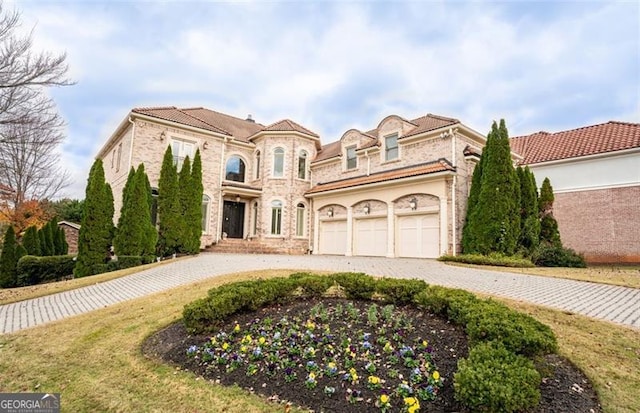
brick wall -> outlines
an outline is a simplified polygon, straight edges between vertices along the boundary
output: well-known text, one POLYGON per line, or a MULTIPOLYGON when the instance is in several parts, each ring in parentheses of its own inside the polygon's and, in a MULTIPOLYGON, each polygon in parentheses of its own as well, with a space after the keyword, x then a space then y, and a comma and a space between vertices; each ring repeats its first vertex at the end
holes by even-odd
POLYGON ((562 241, 564 245, 584 254, 588 262, 595 263, 640 263, 640 185, 635 187, 617 188, 555 194, 554 215, 558 222, 562 241))

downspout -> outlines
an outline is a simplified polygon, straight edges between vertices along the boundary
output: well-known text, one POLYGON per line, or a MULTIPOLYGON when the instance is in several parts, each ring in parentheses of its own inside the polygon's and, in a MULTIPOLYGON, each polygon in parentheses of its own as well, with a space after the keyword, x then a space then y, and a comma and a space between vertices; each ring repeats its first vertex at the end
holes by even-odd
POLYGON ((220 243, 222 232, 222 223, 224 218, 223 215, 223 201, 222 182, 223 184, 225 166, 224 161, 226 145, 228 141, 229 137, 224 137, 222 145, 220 164, 219 195, 218 220, 217 226, 216 243, 220 243))
POLYGON ((452 138, 452 159, 453 167, 455 171, 452 182, 452 225, 453 229, 452 240, 452 255, 456 257, 457 251, 457 221, 457 217, 456 210, 457 212, 456 195, 457 173, 456 167, 457 163, 456 144, 456 135, 457 129, 455 129, 451 132, 452 138))
POLYGON ((135 122, 131 120, 133 119, 129 116, 128 120, 130 124, 131 122, 132 128, 131 141, 129 155, 129 164, 127 170, 126 168, 127 174, 128 174, 132 166, 133 149, 133 145, 135 133, 135 122))

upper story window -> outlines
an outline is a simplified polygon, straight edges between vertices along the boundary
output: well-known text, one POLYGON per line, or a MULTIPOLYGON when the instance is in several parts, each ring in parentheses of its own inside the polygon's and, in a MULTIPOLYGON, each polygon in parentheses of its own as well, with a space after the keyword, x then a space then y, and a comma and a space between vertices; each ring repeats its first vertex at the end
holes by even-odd
POLYGON ((301 179, 306 180, 307 178, 307 162, 308 154, 306 151, 302 150, 299 155, 298 160, 298 178, 301 179))
POLYGON ((259 179, 260 177, 261 158, 261 154, 260 151, 257 151, 255 155, 255 179, 259 179))
POLYGON ((230 181, 245 182, 245 163, 239 156, 233 156, 228 159, 226 166, 225 179, 230 181))
POLYGON ((346 169, 353 169, 357 168, 356 146, 351 146, 346 148, 346 169))
POLYGON ((172 139, 171 142, 172 153, 174 162, 174 165, 176 165, 178 170, 181 170, 184 160, 187 156, 191 159, 193 159, 195 151, 195 143, 176 139, 172 139))
POLYGON ((396 159, 399 157, 398 144, 398 135, 396 134, 385 137, 385 161, 388 161, 396 159))
POLYGON ((276 148, 274 151, 273 160, 273 177, 283 177, 284 173, 284 149, 280 148, 276 148))
POLYGON ((122 150, 122 142, 118 145, 117 156, 117 161, 116 172, 119 172, 121 164, 122 150))

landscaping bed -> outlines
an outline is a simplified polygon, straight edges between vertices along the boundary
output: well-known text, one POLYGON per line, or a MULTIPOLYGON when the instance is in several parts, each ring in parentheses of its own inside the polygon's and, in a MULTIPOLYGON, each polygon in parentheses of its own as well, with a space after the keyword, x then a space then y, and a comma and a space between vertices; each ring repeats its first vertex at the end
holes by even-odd
MULTIPOLYGON (((183 323, 176 323, 150 337, 142 348, 146 355, 156 357, 190 371, 214 383, 236 385, 280 403, 290 402, 308 409, 327 412, 388 411, 468 412, 473 410, 456 400, 454 389, 454 375, 458 370, 458 361, 467 357, 469 345, 464 329, 447 319, 423 308, 368 301, 306 297, 302 300, 273 303, 250 312, 236 313, 219 322, 208 333, 190 334, 183 323)), ((547 350, 530 359, 536 360, 536 369, 540 376, 540 403, 526 412, 601 412, 596 395, 585 376, 567 360, 547 350)), ((459 324, 460 318, 467 318, 467 331, 474 322, 470 311, 463 309, 452 300, 446 304, 444 290, 434 290, 421 300, 442 312, 455 305, 459 324)), ((475 330, 470 329, 476 354, 480 353, 475 330)), ((501 347, 502 351, 528 363, 527 359, 501 347)), ((541 352, 529 344, 519 352, 541 352)), ((507 346, 518 349, 519 342, 505 341, 507 346)), ((471 299, 467 295, 456 293, 466 301, 471 299)), ((502 307, 486 307, 496 313, 502 307)), ((473 305, 486 305, 482 302, 470 300, 473 305)), ((364 291, 360 288, 347 287, 352 291, 364 291)), ((504 411, 497 404, 493 411, 504 411)), ((217 296, 224 296, 224 289, 217 296)), ((192 312, 188 319, 195 319, 192 312)))

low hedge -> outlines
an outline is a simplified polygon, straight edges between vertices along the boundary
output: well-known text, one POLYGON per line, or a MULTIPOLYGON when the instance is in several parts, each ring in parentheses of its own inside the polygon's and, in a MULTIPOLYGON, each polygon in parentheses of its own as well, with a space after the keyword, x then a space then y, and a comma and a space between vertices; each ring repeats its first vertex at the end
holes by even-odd
POLYGON ((508 267, 517 268, 528 268, 535 267, 534 263, 528 259, 516 256, 509 256, 497 253, 493 253, 488 255, 474 254, 462 254, 454 256, 448 255, 444 255, 438 258, 439 261, 450 262, 455 262, 479 265, 487 265, 508 267))
POLYGON ((538 405, 540 398, 539 387, 541 383, 541 376, 530 359, 514 354, 502 345, 491 342, 480 344, 472 348, 467 359, 463 359, 458 362, 458 370, 454 375, 454 389, 456 399, 474 411, 509 413, 521 411, 525 411, 538 405))
POLYGON ((296 291, 303 297, 320 297, 335 282, 341 287, 348 299, 371 300, 375 291, 382 300, 397 305, 413 303, 418 307, 446 317, 453 322, 464 327, 469 337, 472 348, 468 358, 459 362, 458 371, 454 376, 454 387, 457 399, 474 411, 511 412, 530 408, 538 404, 540 397, 540 377, 529 357, 557 351, 556 339, 550 328, 527 315, 516 311, 490 299, 482 300, 467 291, 428 285, 422 281, 383 278, 376 279, 361 273, 341 273, 328 276, 320 276, 307 273, 296 273, 287 278, 248 281, 228 284, 209 290, 207 297, 186 305, 183 312, 185 326, 192 333, 212 332, 231 316, 243 312, 254 311, 266 305, 285 303, 293 299, 296 291))
POLYGON ((533 258, 534 263, 538 266, 547 267, 559 267, 582 268, 586 268, 586 263, 584 257, 573 250, 569 248, 565 248, 559 245, 544 243, 539 246, 535 252, 533 258))
POLYGON ((25 286, 34 285, 46 282, 62 280, 70 277, 73 273, 73 269, 75 265, 75 258, 73 255, 51 256, 40 257, 38 256, 27 255, 20 258, 17 264, 17 280, 18 286, 25 286))

